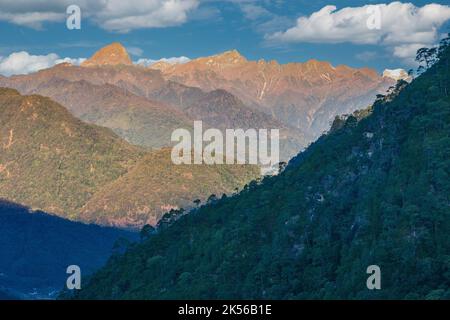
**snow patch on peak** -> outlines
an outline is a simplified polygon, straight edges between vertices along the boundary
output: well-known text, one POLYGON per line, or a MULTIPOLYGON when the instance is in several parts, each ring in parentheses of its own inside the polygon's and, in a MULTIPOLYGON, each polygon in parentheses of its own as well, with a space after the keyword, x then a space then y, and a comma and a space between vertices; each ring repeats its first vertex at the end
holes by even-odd
POLYGON ((412 78, 404 69, 398 68, 400 69, 385 69, 383 72, 383 77, 390 78, 397 81, 400 80, 408 81, 408 82, 412 80, 412 78))

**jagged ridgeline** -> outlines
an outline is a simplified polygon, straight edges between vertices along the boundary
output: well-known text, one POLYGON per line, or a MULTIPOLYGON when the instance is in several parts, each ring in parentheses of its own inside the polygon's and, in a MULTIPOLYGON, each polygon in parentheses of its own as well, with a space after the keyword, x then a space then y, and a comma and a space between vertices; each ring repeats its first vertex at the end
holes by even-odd
POLYGON ((184 216, 169 227, 164 228, 121 256, 114 256, 75 297, 84 299, 111 298, 115 299, 220 298, 287 298, 291 299, 354 298, 358 299, 373 298, 450 298, 450 96, 450 52, 448 48, 440 52, 440 61, 402 90, 401 85, 388 96, 379 98, 367 116, 349 116, 293 160, 279 176, 265 178, 261 183, 252 183, 238 195, 210 203, 184 216), (381 270, 381 290, 368 290, 366 286, 368 265, 378 265, 381 270))

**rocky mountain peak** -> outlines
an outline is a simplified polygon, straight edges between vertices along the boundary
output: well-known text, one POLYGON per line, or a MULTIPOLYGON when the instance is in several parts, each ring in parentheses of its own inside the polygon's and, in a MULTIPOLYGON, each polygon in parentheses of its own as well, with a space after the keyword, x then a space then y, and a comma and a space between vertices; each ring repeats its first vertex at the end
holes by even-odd
POLYGON ((329 62, 325 61, 321 61, 314 59, 310 59, 302 64, 307 68, 305 69, 319 70, 323 70, 334 69, 332 65, 329 62))
POLYGON ((226 51, 220 54, 218 54, 210 58, 212 59, 209 60, 213 60, 215 63, 228 64, 239 64, 237 63, 247 62, 247 59, 243 56, 235 49, 227 51, 226 51))
POLYGON ((81 66, 87 67, 90 66, 118 65, 132 65, 132 62, 125 48, 122 44, 116 42, 102 48, 96 52, 95 52, 93 56, 82 63, 81 66))

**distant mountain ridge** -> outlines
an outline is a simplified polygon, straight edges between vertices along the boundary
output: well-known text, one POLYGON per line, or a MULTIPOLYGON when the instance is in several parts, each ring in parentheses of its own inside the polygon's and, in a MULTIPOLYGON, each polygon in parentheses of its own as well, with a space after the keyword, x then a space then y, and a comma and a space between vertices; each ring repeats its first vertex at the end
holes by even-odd
MULTIPOLYGON (((75 116, 92 123, 109 127, 129 142, 143 146, 157 148, 170 145, 170 133, 177 128, 191 129, 194 120, 203 120, 194 117, 201 115, 205 120, 211 119, 209 127, 219 122, 227 128, 238 128, 242 121, 246 122, 248 128, 271 128, 276 123, 282 134, 281 144, 282 158, 286 161, 309 141, 302 132, 288 126, 259 110, 247 108, 238 98, 228 99, 231 94, 222 90, 213 95, 198 88, 189 87, 163 78, 159 71, 148 69, 141 66, 111 65, 83 67, 62 64, 30 75, 0 78, 0 86, 15 88, 24 94, 38 93, 47 96, 65 105, 75 116), (208 98, 213 96, 228 102, 217 107, 212 105, 214 101, 209 102, 208 98), (244 111, 238 118, 234 112, 227 112, 237 108, 244 111), (197 112, 188 112, 194 108, 197 112), (211 106, 217 111, 210 111, 211 106)), ((208 120, 204 126, 208 126, 208 120)))
POLYGON ((231 165, 226 168, 204 165, 192 166, 176 166, 171 162, 170 153, 165 149, 149 151, 144 148, 132 145, 121 139, 109 129, 85 123, 73 116, 62 106, 48 98, 37 95, 22 96, 14 89, 0 88, 0 198, 50 212, 66 218, 88 222, 96 221, 106 225, 135 228, 147 223, 156 224, 160 217, 171 208, 194 206, 192 200, 199 199, 204 201, 212 194, 220 195, 232 192, 259 176, 259 168, 254 166, 231 165), (94 213, 83 207, 95 196, 99 200, 104 193, 113 198, 94 213), (118 186, 115 193, 111 192, 110 184, 122 177, 130 177, 136 168, 141 168, 145 172, 136 179, 129 179, 126 186, 118 186), (196 179, 182 179, 193 175, 196 179), (204 171, 206 174, 195 175, 204 171), (144 191, 138 198, 139 191, 144 191), (124 201, 117 205, 119 199, 124 201))
POLYGON ((192 120, 178 109, 167 104, 139 96, 117 86, 109 84, 93 84, 85 80, 70 81, 62 78, 52 77, 49 81, 40 83, 39 86, 29 91, 29 93, 37 93, 50 97, 63 105, 77 117, 86 122, 110 128, 117 134, 129 142, 138 145, 153 148, 158 148, 172 144, 170 138, 173 131, 179 128, 192 128, 192 120))
POLYGON ((237 128, 243 125, 247 128, 281 129, 281 159, 286 161, 328 129, 335 115, 348 113, 371 104, 378 93, 383 93, 395 81, 378 75, 368 68, 354 69, 344 66, 333 67, 329 63, 312 60, 302 63, 279 64, 275 61, 249 61, 234 49, 214 56, 195 59, 183 64, 170 64, 158 63, 147 68, 140 65, 132 65, 125 48, 117 42, 99 50, 80 66, 73 66, 66 63, 25 76, 0 77, 0 86, 15 88, 24 94, 36 93, 48 96, 64 105, 76 116, 88 122, 108 127, 131 143, 156 148, 170 144, 168 135, 176 126, 191 129, 193 120, 203 120, 206 127, 237 128), (114 105, 109 107, 104 104, 114 105))
POLYGON ((322 132, 327 130, 335 115, 349 113, 369 105, 374 101, 376 94, 385 92, 396 81, 379 76, 375 70, 365 68, 355 69, 342 65, 334 67, 329 63, 312 59, 304 63, 296 63, 280 64, 275 61, 249 61, 236 50, 232 50, 217 55, 195 59, 186 63, 167 66, 154 65, 150 67, 161 71, 165 78, 190 86, 202 88, 207 91, 222 89, 231 93, 236 96, 249 106, 265 112, 275 117, 279 121, 308 133, 310 141, 318 137, 322 132))

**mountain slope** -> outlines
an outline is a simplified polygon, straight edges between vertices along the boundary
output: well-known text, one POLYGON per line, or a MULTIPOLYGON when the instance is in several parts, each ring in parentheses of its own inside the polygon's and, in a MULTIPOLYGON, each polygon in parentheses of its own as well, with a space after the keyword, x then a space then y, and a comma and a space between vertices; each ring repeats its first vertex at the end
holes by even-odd
POLYGON ((113 225, 133 227, 137 227, 147 224, 156 225, 164 213, 174 209, 188 209, 194 207, 193 200, 198 199, 203 202, 212 194, 220 196, 225 193, 229 193, 237 188, 242 189, 246 183, 259 177, 260 171, 258 167, 248 165, 244 166, 216 165, 174 165, 171 161, 171 151, 168 147, 157 152, 153 152, 144 157, 141 161, 126 174, 114 181, 106 185, 93 196, 83 207, 79 213, 82 220, 104 225, 113 225))
POLYGON ((98 51, 90 58, 84 61, 81 65, 86 67, 106 65, 131 65, 132 62, 125 48, 119 43, 116 42, 102 48, 98 51))
POLYGON ((204 199, 215 193, 219 194, 232 192, 259 176, 259 168, 255 166, 232 165, 225 167, 204 165, 188 166, 177 166, 172 163, 169 149, 148 151, 125 142, 108 129, 84 123, 74 117, 62 106, 48 98, 36 95, 22 96, 16 90, 0 88, 0 197, 15 202, 73 219, 78 219, 125 227, 138 227, 145 223, 155 224, 164 211, 174 207, 185 206, 197 198, 204 199))
POLYGON ((359 113, 345 120, 336 119, 331 132, 321 138, 292 161, 281 175, 264 179, 261 184, 253 183, 238 195, 205 206, 185 216, 167 228, 162 228, 144 243, 113 259, 93 277, 89 284, 77 294, 76 298, 101 299, 233 298, 310 299, 349 298, 356 299, 379 298, 389 299, 450 298, 450 96, 450 48, 442 53, 439 62, 404 89, 376 102, 366 118, 359 113), (366 285, 368 265, 378 265, 381 269, 381 290, 368 290, 366 285))
POLYGON ((70 81, 58 78, 51 78, 45 83, 41 82, 37 88, 33 89, 28 93, 36 93, 49 97, 65 106, 72 114, 84 121, 109 128, 130 143, 142 146, 156 148, 172 145, 170 138, 172 132, 179 128, 191 128, 193 124, 192 120, 179 110, 169 105, 135 95, 126 90, 110 84, 95 85, 84 80, 76 81, 70 81))
POLYGON ((82 276, 86 276, 102 266, 113 252, 114 245, 119 238, 126 239, 133 241, 138 239, 137 234, 116 229, 84 224, 70 221, 40 212, 31 211, 26 207, 0 200, 0 300, 4 299, 1 294, 2 290, 19 298, 33 299, 44 298, 54 298, 56 293, 64 287, 67 278, 66 269, 69 265, 77 264, 81 269, 82 276))
POLYGON ((0 141, 1 145, 0 162, 0 197, 68 217, 74 217, 77 211, 94 193, 101 186, 116 179, 128 171, 143 154, 142 150, 126 143, 109 130, 104 128, 86 124, 75 118, 60 105, 47 98, 35 95, 21 96, 16 90, 0 88, 0 141))
POLYGON ((307 145, 310 140, 308 133, 289 126, 269 115, 260 111, 249 108, 239 99, 225 90, 218 89, 207 93, 183 110, 191 119, 200 119, 205 122, 205 127, 217 128, 223 132, 227 129, 231 128, 252 129, 279 129, 280 135, 280 155, 281 161, 287 161, 298 152, 299 149, 307 145))

